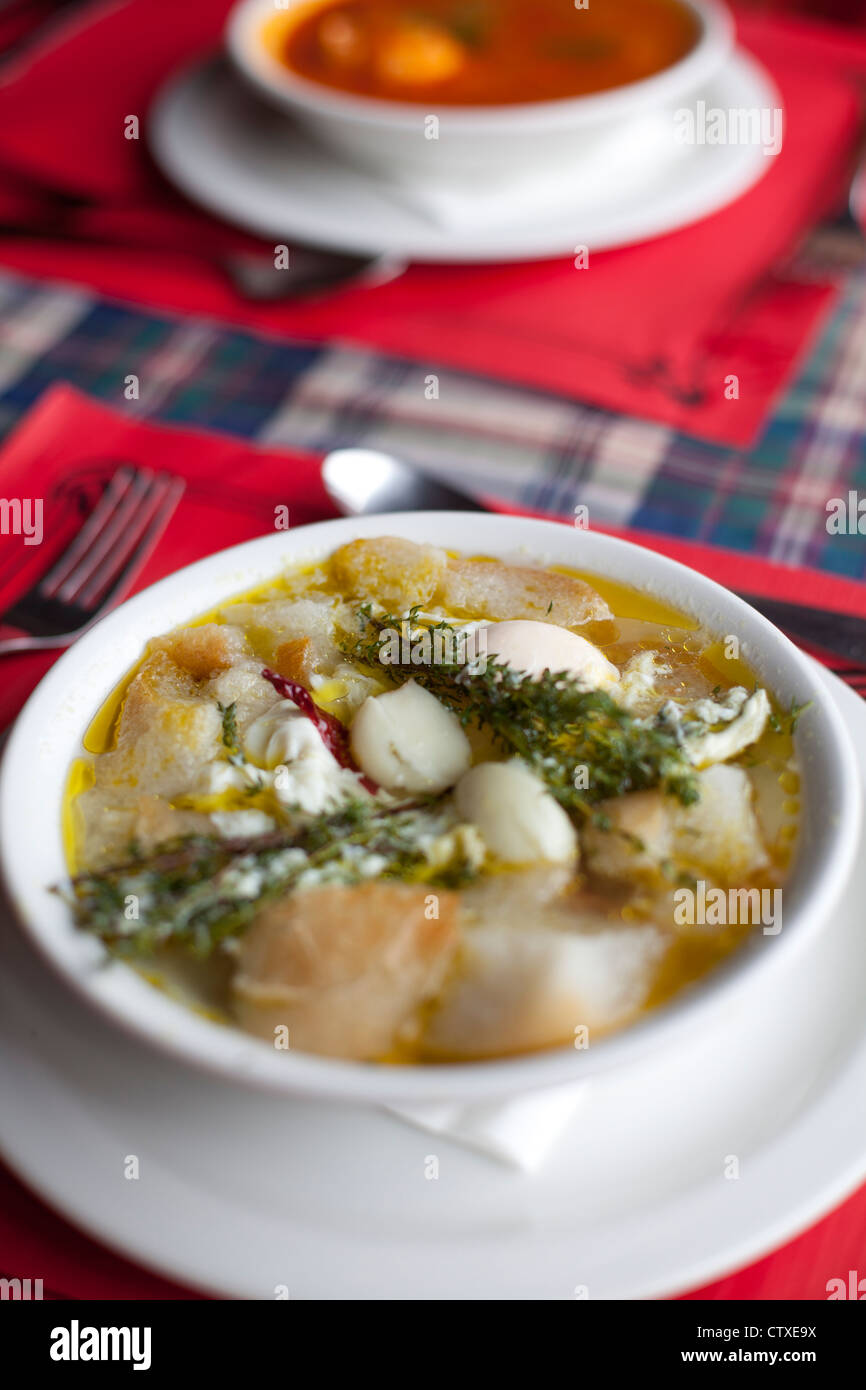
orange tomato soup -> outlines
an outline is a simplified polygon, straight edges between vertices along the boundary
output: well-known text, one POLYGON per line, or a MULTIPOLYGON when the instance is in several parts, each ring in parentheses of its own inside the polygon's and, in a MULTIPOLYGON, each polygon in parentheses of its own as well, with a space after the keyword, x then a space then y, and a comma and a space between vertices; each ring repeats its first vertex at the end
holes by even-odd
POLYGON ((438 105, 500 105, 574 97, 606 90, 651 76, 681 59, 695 46, 700 31, 696 16, 678 0, 592 0, 586 9, 576 9, 573 0, 323 0, 277 16, 266 24, 264 36, 269 50, 293 72, 328 87, 365 96, 438 105))

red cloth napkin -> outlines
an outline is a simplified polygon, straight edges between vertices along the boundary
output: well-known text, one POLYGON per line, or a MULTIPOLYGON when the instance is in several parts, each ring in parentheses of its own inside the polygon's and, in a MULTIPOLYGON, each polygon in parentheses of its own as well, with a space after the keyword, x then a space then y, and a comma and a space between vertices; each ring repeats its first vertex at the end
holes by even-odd
MULTIPOLYGON (((317 457, 262 450, 229 436, 156 425, 112 410, 61 384, 44 395, 0 453, 0 496, 44 499, 44 545, 26 548, 23 537, 0 537, 0 612, 46 567, 77 521, 76 500, 122 461, 174 473, 188 481, 184 496, 157 550, 136 582, 136 589, 208 553, 270 530, 276 506, 288 505, 292 527, 333 515, 320 479, 317 457)), ((0 1278, 40 1273, 47 1293, 76 1298, 167 1298, 192 1296, 106 1252, 55 1217, 0 1167, 0 1278)), ((826 1280, 856 1268, 866 1237, 866 1188, 838 1212, 781 1251, 693 1296, 711 1298, 823 1298, 826 1280)), ((830 575, 797 570, 659 535, 630 536, 689 564, 721 582, 765 594, 796 599, 808 592, 810 602, 866 615, 866 586, 830 575)), ((11 720, 56 653, 2 657, 3 680, 0 686, 0 728, 11 720)))
POLYGON ((818 329, 833 297, 830 286, 786 279, 779 262, 840 191, 844 162, 857 134, 858 103, 843 74, 851 67, 866 72, 866 42, 837 45, 820 29, 778 21, 743 20, 742 38, 769 68, 780 88, 787 114, 786 148, 761 183, 732 206, 690 228, 639 246, 593 255, 585 271, 562 259, 506 266, 414 266, 401 280, 373 289, 354 289, 313 302, 262 306, 240 298, 213 257, 229 247, 261 245, 193 210, 163 184, 148 163, 144 142, 124 139, 124 120, 130 113, 145 118, 156 91, 168 74, 217 45, 229 0, 131 0, 124 5, 98 3, 61 22, 5 68, 0 90, 0 222, 40 222, 43 238, 6 236, 0 239, 0 261, 33 274, 85 282, 107 294, 230 319, 315 340, 337 339, 530 385, 663 422, 722 443, 748 445, 818 329), (90 200, 87 207, 59 212, 45 197, 52 190, 90 200), (739 400, 725 399, 725 379, 733 373, 741 379, 739 400), (121 243, 89 245, 61 239, 63 234, 121 243))

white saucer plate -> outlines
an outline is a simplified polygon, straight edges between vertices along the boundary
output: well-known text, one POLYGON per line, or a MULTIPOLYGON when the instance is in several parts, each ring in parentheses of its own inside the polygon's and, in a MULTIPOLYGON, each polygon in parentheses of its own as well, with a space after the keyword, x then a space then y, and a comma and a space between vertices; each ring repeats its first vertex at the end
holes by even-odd
MULTIPOLYGON (((210 58, 169 81, 150 111, 148 133, 152 153, 162 170, 187 196, 211 212, 258 235, 280 242, 293 239, 336 250, 389 255, 420 261, 496 262, 573 255, 577 245, 599 251, 661 235, 706 216, 740 196, 764 174, 772 162, 757 143, 684 144, 655 163, 641 156, 630 171, 582 193, 579 180, 563 178, 562 197, 553 204, 528 198, 517 180, 510 208, 497 197, 495 216, 449 229, 411 205, 385 180, 351 167, 311 141, 301 128, 254 96, 220 58, 210 58)), ((779 108, 780 98, 764 69, 739 50, 695 98, 723 111, 779 108)))
MULTIPOLYGON (((664 1296, 700 1285, 756 1258, 799 1232, 850 1193, 866 1175, 866 1031, 862 1008, 866 971, 865 854, 833 921, 765 985, 746 980, 727 1011, 695 1040, 588 1084, 585 1101, 545 1166, 531 1177, 418 1130, 377 1109, 278 1097, 244 1089, 187 1068, 146 1048, 93 1013, 48 970, 8 920, 0 927, 0 1148, 12 1168, 53 1207, 106 1245, 175 1280, 221 1297, 328 1299, 590 1299, 664 1296), (130 1155, 138 1157, 139 1178, 123 1175, 130 1155)), ((823 677, 853 736, 866 780, 866 705, 834 678, 823 677)))

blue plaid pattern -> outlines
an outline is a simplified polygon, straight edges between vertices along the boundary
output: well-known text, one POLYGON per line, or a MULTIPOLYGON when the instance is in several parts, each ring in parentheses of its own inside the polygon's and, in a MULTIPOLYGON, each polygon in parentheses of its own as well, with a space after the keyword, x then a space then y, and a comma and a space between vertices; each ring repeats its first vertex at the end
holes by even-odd
MULTIPOLYGON (((854 490, 866 498, 866 264, 859 247, 847 240, 840 275, 842 290, 837 307, 796 380, 780 401, 756 446, 744 451, 709 444, 663 426, 450 370, 438 372, 438 398, 430 401, 424 388, 430 368, 371 352, 268 338, 210 320, 156 313, 100 299, 89 292, 0 273, 0 435, 5 435, 50 384, 62 379, 113 406, 165 422, 210 428, 269 444, 317 451, 352 443, 388 449, 468 489, 492 493, 532 509, 570 517, 576 504, 588 505, 592 522, 640 528, 744 551, 794 565, 805 564, 854 578, 866 578, 866 546, 862 535, 828 535, 826 501, 854 490), (125 381, 133 373, 141 382, 138 400, 125 400, 125 381)), ((826 270, 827 256, 838 254, 839 238, 829 248, 809 248, 826 270)))

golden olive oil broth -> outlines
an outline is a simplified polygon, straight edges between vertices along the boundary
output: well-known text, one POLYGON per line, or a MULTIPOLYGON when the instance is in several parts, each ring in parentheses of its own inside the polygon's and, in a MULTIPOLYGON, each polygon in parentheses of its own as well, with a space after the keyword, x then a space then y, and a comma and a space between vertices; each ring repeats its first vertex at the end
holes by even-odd
MULTIPOLYGON (((673 671, 658 683, 659 692, 681 699, 699 698, 721 688, 743 685, 752 690, 759 682, 744 661, 726 656, 724 644, 683 613, 641 591, 582 570, 550 566, 558 572, 585 580, 606 600, 614 616, 613 621, 587 624, 581 632, 618 666, 642 649, 661 652, 673 671)), ((800 787, 791 732, 768 727, 759 741, 731 762, 764 769, 767 783, 783 795, 786 818, 774 838, 768 837, 769 869, 751 874, 749 887, 778 887, 788 869, 796 838, 800 787)), ((704 975, 741 944, 755 927, 739 925, 682 932, 665 955, 644 1010, 653 1008, 704 975)), ((232 1022, 227 1010, 228 978, 225 963, 178 961, 176 952, 166 951, 146 964, 131 962, 143 977, 207 1018, 228 1024, 232 1022)), ((112 749, 126 694, 139 663, 116 686, 91 721, 83 740, 85 756, 74 760, 67 779, 62 809, 63 840, 70 875, 81 869, 76 799, 93 781, 93 757, 112 749)), ((230 621, 231 607, 319 593, 338 594, 325 568, 318 564, 308 564, 289 570, 274 580, 237 595, 183 626, 230 621)), ((331 682, 312 696, 323 707, 340 716, 339 682, 331 682)), ((402 1065, 423 1061, 410 1044, 401 1045, 381 1061, 402 1065)), ((263 634, 258 640, 254 624, 244 628, 254 654, 268 661, 263 634)), ((640 898, 631 898, 621 914, 626 921, 642 921, 640 898)), ((775 714, 783 713, 770 695, 775 714)), ((171 805, 184 806, 184 797, 171 805)))

